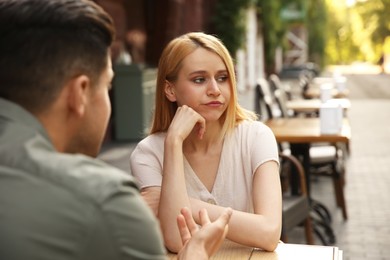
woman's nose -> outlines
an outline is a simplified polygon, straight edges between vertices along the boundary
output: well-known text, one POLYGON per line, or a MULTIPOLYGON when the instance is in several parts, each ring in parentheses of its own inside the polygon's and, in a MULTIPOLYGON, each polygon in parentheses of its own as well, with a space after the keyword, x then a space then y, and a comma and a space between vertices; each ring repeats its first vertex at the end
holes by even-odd
POLYGON ((208 90, 207 94, 210 95, 219 95, 221 93, 220 90, 218 83, 215 79, 211 79, 208 85, 208 90))

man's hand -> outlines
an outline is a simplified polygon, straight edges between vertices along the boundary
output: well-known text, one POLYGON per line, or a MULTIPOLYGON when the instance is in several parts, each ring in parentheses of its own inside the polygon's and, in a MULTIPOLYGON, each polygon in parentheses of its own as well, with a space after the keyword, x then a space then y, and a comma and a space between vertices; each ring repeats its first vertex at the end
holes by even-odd
POLYGON ((228 208, 224 211, 218 219, 213 222, 210 221, 207 211, 203 208, 199 213, 201 224, 201 228, 196 224, 188 208, 183 208, 180 215, 177 218, 177 222, 182 240, 184 246, 178 255, 178 259, 209 259, 219 248, 226 236, 228 229, 228 223, 232 214, 232 209, 228 208))

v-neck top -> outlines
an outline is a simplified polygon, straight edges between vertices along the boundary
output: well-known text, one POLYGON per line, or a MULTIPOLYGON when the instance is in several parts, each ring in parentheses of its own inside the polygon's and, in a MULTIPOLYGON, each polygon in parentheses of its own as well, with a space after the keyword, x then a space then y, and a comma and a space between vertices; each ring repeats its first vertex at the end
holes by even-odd
MULTIPOLYGON (((191 167, 188 161, 184 158, 184 171, 188 196, 194 198, 210 203, 226 207, 232 207, 233 209, 248 212, 253 212, 252 188, 253 176, 259 166, 268 161, 275 161, 279 164, 278 157, 278 150, 276 141, 274 135, 270 129, 260 121, 244 121, 236 126, 234 130, 225 136, 215 181, 211 193, 204 185, 191 167)), ((131 155, 130 160, 131 172, 139 182, 141 189, 154 186, 161 186, 162 180, 162 172, 164 152, 164 143, 167 132, 161 132, 150 135, 138 143, 131 155)))

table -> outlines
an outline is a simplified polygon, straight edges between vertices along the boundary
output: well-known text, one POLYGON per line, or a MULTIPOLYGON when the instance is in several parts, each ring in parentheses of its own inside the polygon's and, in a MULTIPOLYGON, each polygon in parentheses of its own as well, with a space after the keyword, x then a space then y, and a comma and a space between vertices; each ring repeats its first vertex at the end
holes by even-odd
MULTIPOLYGON (((296 99, 287 101, 286 104, 287 109, 294 111, 294 113, 314 113, 312 112, 318 113, 320 109, 322 103, 321 100, 316 98, 317 99, 296 99)), ((327 101, 330 102, 335 102, 336 104, 340 104, 344 110, 348 110, 351 106, 351 103, 349 99, 345 98, 339 98, 337 99, 332 99, 327 101)))
MULTIPOLYGON (((304 91, 303 96, 306 98, 310 99, 315 98, 319 98, 321 95, 321 90, 319 87, 315 86, 310 86, 309 88, 304 91)), ((331 94, 333 98, 344 98, 348 97, 349 93, 349 89, 339 90, 337 88, 333 88, 331 91, 331 94)))
MULTIPOLYGON (((225 240, 218 252, 210 258, 215 260, 222 259, 226 260, 233 259, 275 260, 314 260, 312 259, 321 260, 342 260, 342 251, 338 247, 330 246, 308 245, 281 243, 278 244, 277 249, 273 252, 266 252, 255 248, 243 246, 229 240, 225 240)), ((171 253, 167 255, 169 259, 176 259, 176 255, 171 253)))
MULTIPOLYGON (((322 134, 320 131, 320 118, 316 117, 294 117, 290 118, 275 118, 267 120, 265 123, 273 132, 278 143, 286 142, 290 144, 292 154, 304 157, 302 158, 302 163, 306 173, 306 178, 307 184, 309 184, 310 160, 309 148, 311 143, 319 143, 323 142, 328 143, 345 143, 348 151, 349 149, 349 142, 351 138, 351 129, 348 118, 343 118, 342 124, 343 123, 341 132, 337 134, 322 134)), ((309 198, 310 196, 310 186, 308 185, 307 189, 309 198)))
POLYGON ((320 119, 317 117, 293 117, 291 118, 275 118, 267 120, 265 124, 270 127, 274 134, 278 142, 301 143, 311 143, 326 142, 335 143, 340 142, 348 144, 351 138, 351 128, 349 123, 348 118, 343 118, 343 123, 341 132, 337 134, 322 134, 320 131, 320 119))
POLYGON ((332 97, 335 98, 345 98, 349 95, 349 91, 346 87, 346 77, 341 77, 345 80, 343 80, 344 86, 341 87, 337 86, 338 84, 336 79, 332 77, 315 77, 310 83, 307 87, 308 88, 304 89, 303 96, 307 98, 319 98, 321 94, 321 85, 326 84, 332 84, 334 87, 331 92, 332 97))
MULTIPOLYGON (((307 191, 309 199, 311 202, 312 208, 321 208, 330 216, 329 212, 324 205, 311 199, 310 192, 310 151, 309 151, 311 143, 319 143, 323 142, 328 143, 345 143, 348 151, 351 137, 351 129, 348 118, 343 118, 341 131, 337 134, 322 134, 320 131, 320 118, 316 117, 295 117, 291 118, 276 118, 267 120, 265 124, 270 127, 279 143, 284 142, 290 143, 291 153, 301 160, 304 169, 306 174, 307 191)), ((333 231, 327 220, 323 223, 320 223, 327 229, 327 233, 329 236, 329 241, 333 241, 335 239, 333 231)), ((344 220, 347 218, 347 214, 344 195, 340 195, 338 200, 343 211, 344 220)), ((292 185, 292 193, 299 193, 298 186, 298 178, 294 178, 292 185)), ((321 241, 325 241, 323 237, 321 237, 321 241)))

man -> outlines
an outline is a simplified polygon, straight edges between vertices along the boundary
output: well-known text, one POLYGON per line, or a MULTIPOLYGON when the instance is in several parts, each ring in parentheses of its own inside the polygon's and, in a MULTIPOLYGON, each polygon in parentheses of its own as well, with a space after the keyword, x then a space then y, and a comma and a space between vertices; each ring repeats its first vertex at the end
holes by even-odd
MULTIPOLYGON (((113 74, 108 50, 114 35, 112 20, 99 6, 87 0, 0 0, 0 200, 0 259, 14 260, 25 259, 163 259, 166 255, 157 221, 141 198, 133 178, 127 174, 93 158, 98 154, 111 111, 108 93, 113 74)), ((206 212, 201 210, 202 228, 198 229, 187 209, 183 209, 178 222, 184 246, 179 254, 179 258, 205 259, 215 252, 224 238, 231 213, 228 209, 217 221, 210 223, 206 212)))

